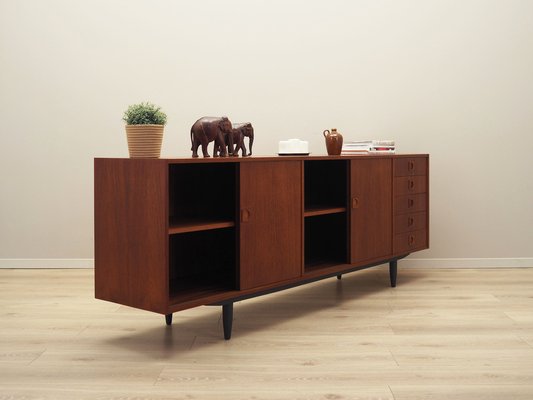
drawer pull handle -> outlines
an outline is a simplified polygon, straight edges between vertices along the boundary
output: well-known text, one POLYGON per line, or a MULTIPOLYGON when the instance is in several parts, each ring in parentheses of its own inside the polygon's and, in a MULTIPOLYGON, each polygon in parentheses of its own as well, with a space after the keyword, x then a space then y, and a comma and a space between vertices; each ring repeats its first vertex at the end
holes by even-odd
POLYGON ((355 209, 359 207, 359 199, 357 197, 353 197, 352 200, 352 209, 355 209))
POLYGON ((408 239, 408 242, 409 246, 413 246, 415 242, 415 237, 412 235, 410 235, 408 239))
POLYGON ((414 205, 414 199, 410 198, 408 200, 408 208, 412 208, 414 205))
POLYGON ((413 171, 415 166, 415 162, 413 160, 409 160, 411 161, 408 161, 408 169, 409 171, 413 171))
POLYGON ((241 222, 243 222, 244 223, 249 221, 250 215, 250 211, 246 209, 242 209, 241 212, 241 222))
POLYGON ((408 188, 409 190, 413 190, 415 186, 415 182, 412 180, 408 180, 408 188))
POLYGON ((408 217, 408 221, 407 224, 409 227, 413 225, 414 223, 414 218, 412 217, 408 217))

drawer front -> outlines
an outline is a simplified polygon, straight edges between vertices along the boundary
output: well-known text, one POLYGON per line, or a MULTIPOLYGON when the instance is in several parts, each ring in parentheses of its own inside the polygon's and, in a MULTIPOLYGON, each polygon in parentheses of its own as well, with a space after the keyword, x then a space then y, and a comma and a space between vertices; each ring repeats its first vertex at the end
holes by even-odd
POLYGON ((396 234, 408 232, 415 231, 427 228, 427 212, 420 212, 418 213, 412 213, 399 215, 395 216, 394 221, 394 233, 396 234))
POLYGON ((402 195, 420 193, 425 193, 427 190, 427 180, 426 176, 407 176, 403 177, 398 177, 394 178, 394 195, 402 195))
POLYGON ((398 255, 404 253, 412 252, 412 251, 424 249, 428 247, 428 240, 427 229, 403 233, 394 235, 393 245, 393 249, 394 253, 398 255))
POLYGON ((399 196, 395 196, 393 203, 394 213, 396 215, 401 214, 418 212, 422 211, 426 211, 427 207, 427 193, 422 193, 424 194, 419 194, 399 196))
POLYGON ((394 159, 394 176, 408 176, 427 175, 427 158, 423 157, 404 157, 394 159))

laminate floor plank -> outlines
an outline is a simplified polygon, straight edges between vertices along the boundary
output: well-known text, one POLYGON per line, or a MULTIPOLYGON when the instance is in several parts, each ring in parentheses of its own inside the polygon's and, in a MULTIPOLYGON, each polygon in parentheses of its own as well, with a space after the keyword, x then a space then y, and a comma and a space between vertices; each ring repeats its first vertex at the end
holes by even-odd
POLYGON ((94 299, 94 273, 91 269, 53 270, 0 270, 0 400, 65 399, 131 400, 204 399, 274 399, 340 400, 345 399, 429 400, 438 399, 533 399, 533 268, 501 269, 399 269, 397 288, 389 288, 387 265, 345 275, 341 281, 333 278, 257 298, 235 303, 232 340, 223 340, 220 307, 200 307, 175 313, 172 326, 165 326, 164 316, 94 299))
POLYGON ((399 385, 391 387, 395 400, 454 400, 459 399, 482 400, 500 400, 504 399, 521 400, 531 400, 533 391, 533 384, 519 386, 521 385, 446 385, 424 386, 399 385))

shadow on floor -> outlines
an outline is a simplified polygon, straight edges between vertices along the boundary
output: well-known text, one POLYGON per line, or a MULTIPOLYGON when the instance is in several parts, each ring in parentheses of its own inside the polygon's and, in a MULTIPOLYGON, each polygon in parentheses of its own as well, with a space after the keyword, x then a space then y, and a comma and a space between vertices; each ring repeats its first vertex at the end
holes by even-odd
MULTIPOLYGON (((344 275, 340 281, 334 277, 286 290, 235 303, 232 341, 243 339, 257 331, 276 331, 276 327, 296 318, 313 318, 322 311, 330 309, 334 312, 349 302, 350 308, 357 307, 357 301, 377 295, 382 301, 373 303, 376 312, 389 312, 387 302, 395 298, 396 291, 416 280, 425 278, 426 271, 418 270, 410 270, 398 271, 398 288, 391 288, 389 284, 388 267, 381 266, 344 275)), ((198 308, 174 313, 174 320, 172 326, 166 326, 163 316, 159 316, 161 324, 152 328, 129 333, 125 336, 106 340, 107 344, 156 358, 170 358, 180 353, 197 350, 207 346, 224 343, 221 318, 221 307, 212 306, 198 308)))

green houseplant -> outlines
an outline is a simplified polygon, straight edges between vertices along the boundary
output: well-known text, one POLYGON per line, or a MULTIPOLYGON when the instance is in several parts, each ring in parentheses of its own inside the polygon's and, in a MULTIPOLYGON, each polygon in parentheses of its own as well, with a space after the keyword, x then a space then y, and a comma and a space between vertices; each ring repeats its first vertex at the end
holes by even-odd
POLYGON ((161 149, 164 127, 167 117, 160 107, 148 102, 130 105, 124 114, 123 119, 126 124, 126 131, 130 158, 159 158, 161 149))

